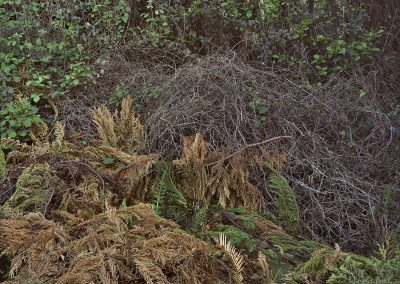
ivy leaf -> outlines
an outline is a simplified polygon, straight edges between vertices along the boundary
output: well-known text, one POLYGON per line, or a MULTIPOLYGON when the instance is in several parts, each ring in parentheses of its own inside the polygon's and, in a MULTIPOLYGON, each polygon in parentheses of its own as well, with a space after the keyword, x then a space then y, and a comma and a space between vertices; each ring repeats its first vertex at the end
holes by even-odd
POLYGON ((36 115, 32 117, 32 121, 36 124, 38 124, 42 122, 42 120, 39 115, 36 115))

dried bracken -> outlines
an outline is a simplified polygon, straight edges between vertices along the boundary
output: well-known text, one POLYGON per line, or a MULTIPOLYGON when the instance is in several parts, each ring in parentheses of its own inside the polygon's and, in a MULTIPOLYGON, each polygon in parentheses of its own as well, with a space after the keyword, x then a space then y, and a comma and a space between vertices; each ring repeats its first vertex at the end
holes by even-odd
MULTIPOLYGON (((285 152, 269 150, 266 144, 291 137, 279 136, 234 149, 229 147, 213 148, 200 133, 183 137, 182 158, 161 160, 157 154, 144 154, 140 148, 141 127, 133 112, 131 99, 125 99, 119 118, 102 106, 93 112, 97 120, 101 139, 84 146, 66 140, 63 123, 56 123, 51 129, 42 123, 32 130, 33 143, 29 144, 10 139, 1 140, 1 148, 5 149, 3 163, 5 167, 0 185, 0 200, 5 200, 0 208, 0 258, 10 260, 10 264, 5 266, 9 283, 21 283, 27 279, 45 282, 70 283, 86 282, 101 283, 134 282, 159 283, 207 283, 234 280, 238 283, 268 283, 275 277, 282 278, 283 274, 292 271, 287 277, 290 281, 319 280, 314 269, 323 271, 324 278, 337 279, 344 276, 336 272, 337 267, 348 260, 340 249, 332 253, 330 247, 314 241, 299 240, 289 235, 280 225, 294 233, 299 221, 298 198, 281 171, 287 166, 285 152), (264 172, 268 191, 263 192, 255 185, 253 172, 264 172), (220 246, 230 258, 219 259, 215 253, 215 247, 205 243, 219 237, 220 246), (263 210, 270 196, 275 210, 269 213, 263 210), (117 133, 125 133, 127 143, 121 141, 117 133), (107 131, 106 123, 111 123, 113 131, 107 131), (159 215, 174 221, 168 221, 159 215), (193 234, 186 233, 182 228, 193 234)), ((390 261, 388 279, 395 279, 397 274, 391 270, 397 259, 386 258, 390 261)), ((378 265, 376 260, 352 257, 357 263, 378 265)), ((364 276, 375 280, 373 273, 366 268, 364 276)))
POLYGON ((261 194, 258 190, 250 181, 250 172, 254 164, 251 164, 251 157, 246 157, 242 154, 238 154, 227 160, 223 159, 230 154, 223 149, 209 153, 207 149, 206 143, 200 133, 190 137, 185 137, 184 141, 183 156, 181 159, 173 161, 176 182, 190 198, 199 202, 207 206, 214 200, 224 207, 229 207, 243 206, 252 210, 258 211, 262 208, 263 198, 261 194), (209 161, 213 161, 212 166, 209 161))
POLYGON ((269 264, 268 264, 266 256, 263 253, 259 252, 258 257, 258 262, 261 267, 263 272, 265 275, 266 280, 266 284, 268 284, 272 283, 270 269, 269 264))
POLYGON ((229 256, 231 260, 235 270, 235 280, 237 284, 242 284, 243 282, 243 278, 242 274, 244 261, 243 258, 234 246, 232 246, 230 242, 227 239, 225 234, 221 233, 219 237, 218 244, 229 256))
POLYGON ((136 116, 133 110, 133 101, 131 97, 123 100, 120 113, 112 115, 109 109, 103 106, 92 110, 92 116, 102 141, 105 145, 120 149, 129 154, 137 153, 143 149, 144 143, 144 136, 143 127, 136 116))
POLYGON ((0 249, 12 258, 11 273, 12 281, 17 282, 26 279, 46 282, 69 283, 86 282, 109 283, 144 280, 148 283, 204 283, 209 281, 210 273, 215 269, 210 267, 212 261, 207 254, 207 244, 184 232, 173 223, 154 216, 150 205, 139 204, 135 206, 117 210, 109 206, 105 212, 94 216, 86 221, 67 226, 47 220, 39 213, 31 213, 15 219, 5 220, 0 221, 0 236, 1 240, 0 249))

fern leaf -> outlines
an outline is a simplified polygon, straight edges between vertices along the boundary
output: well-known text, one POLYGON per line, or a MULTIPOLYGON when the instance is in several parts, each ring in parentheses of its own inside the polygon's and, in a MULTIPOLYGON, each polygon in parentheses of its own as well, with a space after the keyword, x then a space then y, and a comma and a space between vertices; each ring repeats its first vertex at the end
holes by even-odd
POLYGON ((207 217, 208 207, 203 207, 199 209, 198 209, 195 214, 192 220, 191 229, 193 231, 197 231, 205 222, 207 217))
POLYGON ((237 250, 229 241, 228 242, 226 236, 224 233, 220 233, 219 238, 219 244, 229 256, 234 266, 235 272, 235 277, 236 283, 240 284, 243 283, 243 278, 242 274, 244 262, 243 257, 237 250))
POLYGON ((170 174, 170 162, 166 165, 161 165, 162 169, 162 174, 159 182, 156 188, 155 196, 155 200, 153 204, 154 210, 156 214, 166 217, 165 214, 166 210, 176 209, 179 211, 186 211, 188 206, 188 202, 186 198, 182 193, 176 186, 173 181, 170 174))
POLYGON ((158 215, 162 214, 161 213, 161 208, 164 206, 165 202, 165 198, 167 190, 167 185, 166 185, 169 173, 169 169, 165 169, 156 188, 155 195, 155 200, 153 203, 154 212, 158 215))
POLYGON ((286 178, 274 170, 269 177, 270 187, 274 189, 276 196, 276 204, 278 211, 278 219, 282 225, 290 232, 295 232, 299 224, 300 220, 300 213, 298 204, 296 200, 295 195, 286 178))
POLYGON ((64 125, 59 122, 56 122, 54 128, 54 141, 52 142, 52 146, 54 150, 60 151, 62 148, 63 140, 64 142, 65 129, 64 125))

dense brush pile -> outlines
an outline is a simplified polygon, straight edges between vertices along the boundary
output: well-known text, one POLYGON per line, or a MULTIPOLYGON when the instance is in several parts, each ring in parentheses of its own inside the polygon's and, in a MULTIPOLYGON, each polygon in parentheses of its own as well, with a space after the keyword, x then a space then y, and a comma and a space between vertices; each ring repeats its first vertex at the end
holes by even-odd
POLYGON ((32 144, 27 144, 11 139, 1 139, 0 158, 0 279, 7 283, 24 283, 29 280, 38 283, 307 283, 400 283, 400 266, 399 249, 393 244, 396 236, 380 247, 380 258, 367 258, 333 249, 323 244, 293 237, 286 232, 296 234, 300 220, 300 214, 295 195, 281 171, 281 160, 271 152, 269 160, 263 160, 257 154, 258 150, 277 140, 291 138, 284 136, 249 145, 233 152, 229 148, 211 151, 201 134, 184 137, 182 158, 174 160, 161 160, 157 154, 144 154, 144 130, 133 110, 133 100, 129 98, 123 101, 121 111, 113 115, 106 107, 92 108, 92 116, 100 138, 89 145, 80 145, 66 140, 64 126, 57 121, 51 129, 43 123, 31 131, 32 144), (263 167, 270 175, 266 178, 269 192, 260 192, 251 179, 251 172, 263 167), (264 209, 266 195, 274 196, 276 211, 272 214, 264 209))
MULTIPOLYGON (((395 130, 400 121, 392 110, 399 102, 400 86, 379 79, 373 71, 364 77, 354 74, 324 83, 320 87, 310 86, 302 80, 291 79, 302 71, 262 68, 255 62, 244 61, 237 53, 214 54, 173 68, 169 65, 140 58, 138 54, 122 54, 113 55, 106 66, 103 80, 91 88, 89 97, 96 103, 102 102, 111 104, 116 97, 109 98, 116 85, 135 98, 134 108, 140 115, 145 134, 145 153, 157 153, 162 157, 179 157, 183 151, 186 136, 201 133, 210 152, 238 151, 247 145, 283 135, 293 136, 291 140, 280 140, 263 147, 250 148, 245 154, 262 158, 274 164, 286 178, 295 193, 300 211, 300 230, 310 238, 331 244, 338 243, 345 249, 367 254, 372 253, 370 243, 383 241, 383 235, 392 230, 399 224, 400 197, 399 193, 400 177, 398 170, 400 164, 399 137, 395 130), (362 97, 358 96, 361 86, 368 94, 362 97)), ((80 96, 75 100, 67 101, 60 114, 68 130, 73 131, 82 139, 91 140, 96 135, 87 110, 83 107, 77 107, 82 100, 80 96)), ((272 190, 268 182, 270 171, 257 167, 250 171, 250 179, 263 195, 268 211, 276 211, 276 197, 268 193, 272 190)))

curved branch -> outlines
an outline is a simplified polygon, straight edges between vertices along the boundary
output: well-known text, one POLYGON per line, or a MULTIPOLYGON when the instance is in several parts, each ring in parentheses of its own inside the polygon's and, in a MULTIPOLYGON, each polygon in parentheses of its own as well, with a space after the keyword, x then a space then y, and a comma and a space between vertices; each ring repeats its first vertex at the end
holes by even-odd
POLYGON ((287 139, 291 139, 294 137, 290 136, 277 136, 264 141, 252 144, 247 145, 235 152, 227 156, 222 159, 206 164, 205 165, 205 166, 209 166, 214 165, 227 160, 233 157, 243 151, 250 148, 259 146, 267 144, 278 140, 287 139))

